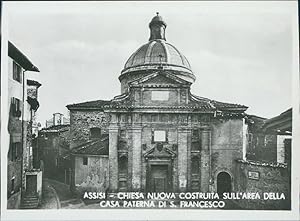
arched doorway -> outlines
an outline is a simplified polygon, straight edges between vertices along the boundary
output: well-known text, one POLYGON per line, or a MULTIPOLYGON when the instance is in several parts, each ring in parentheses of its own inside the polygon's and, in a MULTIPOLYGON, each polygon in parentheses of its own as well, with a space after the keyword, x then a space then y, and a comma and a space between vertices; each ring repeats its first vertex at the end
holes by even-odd
POLYGON ((232 190, 231 180, 231 176, 226 172, 220 172, 217 177, 217 192, 220 197, 222 197, 223 193, 227 192, 231 192, 232 190))

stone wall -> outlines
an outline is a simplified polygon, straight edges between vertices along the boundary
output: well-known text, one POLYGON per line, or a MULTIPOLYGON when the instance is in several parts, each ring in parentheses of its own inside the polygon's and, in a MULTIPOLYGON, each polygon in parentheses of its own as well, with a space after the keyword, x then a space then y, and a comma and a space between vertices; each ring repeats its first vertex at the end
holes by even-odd
POLYGON ((21 167, 22 161, 23 160, 19 159, 16 161, 12 161, 8 159, 7 177, 7 194, 8 198, 14 193, 19 191, 21 187, 21 167), (12 189, 11 181, 14 177, 14 189, 12 189))
POLYGON ((74 156, 75 170, 75 178, 74 176, 75 185, 76 189, 81 193, 85 191, 105 191, 107 187, 108 189, 109 183, 109 178, 108 161, 108 157, 104 156, 86 156, 88 157, 88 161, 87 165, 83 165, 83 157, 81 156, 76 156, 78 155, 74 156))
POLYGON ((89 140, 90 136, 90 128, 97 127, 102 129, 100 133, 108 133, 107 127, 109 123, 110 117, 110 115, 100 111, 76 111, 72 110, 70 113, 70 122, 71 126, 70 131, 70 148, 72 148, 85 142, 89 140))
POLYGON ((253 200, 239 200, 235 201, 244 209, 281 210, 290 209, 290 175, 287 168, 279 164, 275 165, 264 163, 255 162, 251 163, 246 161, 240 161, 236 163, 236 168, 237 176, 235 180, 235 184, 236 188, 235 192, 249 192, 254 193, 258 192, 262 196, 261 199, 253 200), (285 197, 285 200, 274 199, 263 200, 263 193, 284 193, 285 197), (249 172, 255 172, 259 174, 259 178, 255 179, 249 177, 249 172))
POLYGON ((21 193, 20 191, 16 193, 9 197, 9 199, 7 201, 7 209, 19 209, 20 207, 21 197, 21 193))
MULTIPOLYGON (((242 119, 229 119, 227 120, 216 120, 212 123, 211 138, 211 166, 212 180, 214 183, 211 188, 212 191, 217 191, 217 175, 221 172, 226 172, 230 175, 233 180, 235 180, 236 173, 235 168, 235 159, 242 159, 243 153, 243 123, 242 119)), ((235 185, 232 186, 233 190, 236 190, 235 185)))

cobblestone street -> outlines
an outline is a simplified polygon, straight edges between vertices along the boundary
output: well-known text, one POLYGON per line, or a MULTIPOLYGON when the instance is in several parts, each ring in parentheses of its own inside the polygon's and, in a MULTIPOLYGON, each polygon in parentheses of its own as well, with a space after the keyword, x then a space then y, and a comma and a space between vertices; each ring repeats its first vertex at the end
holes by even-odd
POLYGON ((62 209, 76 209, 84 206, 84 204, 82 200, 77 198, 70 192, 69 187, 69 186, 65 184, 58 181, 49 179, 45 179, 45 182, 52 187, 55 191, 57 197, 59 201, 60 207, 62 209))
POLYGON ((49 180, 45 179, 43 181, 43 189, 41 205, 40 204, 39 209, 59 209, 60 207, 60 202, 58 197, 56 191, 48 181, 49 180))

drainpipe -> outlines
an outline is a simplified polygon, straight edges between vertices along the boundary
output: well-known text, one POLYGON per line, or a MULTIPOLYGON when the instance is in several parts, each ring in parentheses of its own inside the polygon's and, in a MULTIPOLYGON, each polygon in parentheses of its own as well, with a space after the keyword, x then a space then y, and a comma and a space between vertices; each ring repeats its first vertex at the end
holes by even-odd
POLYGON ((25 101, 25 71, 26 71, 25 69, 22 73, 22 106, 21 129, 21 140, 22 144, 21 153, 22 158, 21 161, 22 161, 21 166, 21 198, 22 200, 23 193, 23 189, 24 171, 24 146, 26 147, 26 145, 24 145, 24 121, 25 101))

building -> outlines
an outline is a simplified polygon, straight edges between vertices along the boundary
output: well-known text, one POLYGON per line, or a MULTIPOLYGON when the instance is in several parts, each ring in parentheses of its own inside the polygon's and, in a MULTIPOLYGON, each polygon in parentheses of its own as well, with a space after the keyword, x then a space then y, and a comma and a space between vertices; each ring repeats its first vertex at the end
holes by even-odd
MULTIPOLYGON (((291 155, 291 151, 292 129, 292 108, 290 108, 279 115, 270 119, 267 120, 262 127, 263 132, 266 134, 275 136, 276 144, 273 146, 276 146, 275 151, 276 149, 276 158, 277 162, 282 163, 286 163, 290 165, 291 155)), ((265 137, 265 139, 266 144, 268 140, 265 137)))
POLYGON ((43 128, 39 131, 39 135, 37 139, 37 145, 39 149, 38 156, 39 154, 39 160, 43 162, 44 177, 57 180, 65 183, 69 184, 70 178, 70 170, 69 172, 70 164, 70 159, 68 154, 69 150, 69 146, 70 124, 63 124, 63 115, 59 113, 53 114, 52 123, 50 126, 43 128))
POLYGON ((291 207, 291 155, 292 125, 292 109, 288 109, 288 110, 275 117, 270 119, 266 119, 255 116, 249 116, 247 120, 249 121, 249 136, 252 139, 248 139, 249 144, 247 153, 248 157, 244 160, 237 160, 236 168, 237 174, 237 191, 242 192, 275 193, 283 193, 286 199, 278 200, 241 200, 237 202, 242 208, 255 209, 274 209, 289 210, 291 207))
POLYGON ((166 41, 165 34, 167 25, 158 13, 149 23, 150 35, 149 41, 132 54, 127 61, 119 77, 121 85, 121 94, 110 100, 99 100, 67 105, 70 112, 70 147, 72 151, 72 185, 74 189, 90 188, 107 189, 112 192, 117 191, 143 191, 160 192, 171 191, 175 192, 188 191, 216 192, 233 191, 237 189, 236 159, 246 159, 247 127, 245 118, 247 107, 243 105, 221 102, 191 94, 191 87, 196 78, 186 57, 173 45, 166 41))
POLYGON ((278 116, 268 119, 252 115, 248 115, 248 123, 249 127, 248 138, 247 159, 254 160, 269 162, 287 163, 286 158, 290 158, 290 152, 292 133, 292 109, 289 109, 278 116), (285 146, 288 145, 289 147, 285 146))
POLYGON ((34 125, 36 125, 35 117, 39 104, 37 95, 38 93, 38 89, 41 85, 40 83, 28 79, 26 72, 27 71, 39 72, 39 69, 33 65, 31 61, 15 46, 10 42, 8 42, 8 104, 9 109, 8 124, 8 136, 10 140, 8 151, 7 186, 8 208, 14 208, 19 207, 21 198, 25 200, 28 195, 36 197, 37 201, 41 196, 41 172, 33 167, 33 159, 32 136, 36 131, 34 125))
POLYGON ((61 113, 54 113, 52 118, 48 120, 46 120, 46 128, 47 128, 54 125, 62 125, 66 124, 66 125, 70 124, 70 119, 66 117, 61 113))

